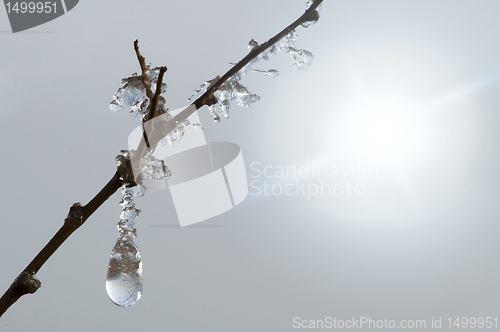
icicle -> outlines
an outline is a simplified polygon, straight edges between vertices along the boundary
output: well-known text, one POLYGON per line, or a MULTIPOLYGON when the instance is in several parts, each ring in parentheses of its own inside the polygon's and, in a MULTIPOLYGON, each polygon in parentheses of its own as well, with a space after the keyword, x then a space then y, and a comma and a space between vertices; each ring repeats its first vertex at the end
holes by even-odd
POLYGON ((122 188, 122 199, 120 203, 122 207, 122 212, 120 216, 120 220, 117 226, 119 232, 117 241, 111 253, 106 281, 106 290, 111 301, 117 305, 123 307, 127 307, 136 303, 141 297, 143 289, 142 262, 139 247, 135 246, 134 239, 136 236, 135 219, 141 211, 135 208, 133 197, 143 194, 144 190, 140 188, 128 187, 125 184, 122 188))

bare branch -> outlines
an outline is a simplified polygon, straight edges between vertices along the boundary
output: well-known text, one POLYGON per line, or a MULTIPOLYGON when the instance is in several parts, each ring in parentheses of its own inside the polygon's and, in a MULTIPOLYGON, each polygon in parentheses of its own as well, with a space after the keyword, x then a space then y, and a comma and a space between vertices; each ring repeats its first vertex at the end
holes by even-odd
MULTIPOLYGON (((73 204, 62 226, 48 243, 17 277, 0 299, 0 318, 8 308, 24 295, 34 293, 41 286, 41 282, 36 279, 36 273, 71 234, 75 231, 107 200, 123 185, 132 186, 137 185, 134 178, 130 157, 118 156, 120 162, 117 170, 113 177, 89 203, 83 206, 79 203, 73 204)), ((177 123, 185 120, 198 109, 205 105, 212 105, 217 102, 213 93, 231 77, 237 73, 253 59, 270 47, 303 23, 317 20, 318 16, 317 8, 324 0, 314 0, 308 10, 298 19, 268 41, 256 47, 238 63, 210 86, 205 93, 192 103, 195 107, 184 110, 161 128, 162 132, 169 132, 175 129, 177 123)), ((151 89, 151 81, 145 59, 140 53, 137 39, 134 43, 134 48, 141 67, 141 77, 146 90, 146 94, 150 101, 149 110, 143 120, 146 122, 161 114, 158 107, 164 73, 168 69, 162 66, 157 80, 156 90, 154 94, 151 89)), ((150 146, 145 135, 146 140, 141 141, 137 151, 130 151, 131 155, 136 153, 143 158, 150 146)), ((153 147, 157 145, 159 134, 152 143, 153 147)))
POLYGON ((35 275, 44 264, 69 236, 81 226, 96 210, 124 184, 132 186, 136 185, 133 179, 133 173, 131 167, 130 158, 121 163, 113 177, 89 203, 83 206, 79 203, 73 204, 62 226, 48 243, 19 275, 0 299, 0 316, 23 295, 34 293, 41 285, 40 281, 36 279, 35 275))
MULTIPOLYGON (((195 105, 195 108, 187 108, 175 116, 171 121, 161 128, 161 129, 165 134, 175 129, 177 123, 180 123, 186 119, 197 110, 205 105, 209 106, 215 104, 217 101, 214 95, 215 91, 231 77, 237 73, 253 59, 275 44, 281 39, 304 23, 317 20, 319 15, 316 9, 324 0, 314 0, 313 4, 299 18, 276 35, 266 42, 252 49, 252 51, 235 65, 221 77, 210 86, 207 91, 194 101, 191 105, 195 105)), ((151 138, 155 136, 158 137, 162 135, 155 135, 151 133, 149 139, 141 140, 136 152, 140 156, 144 156, 148 149, 157 145, 159 141, 158 139, 152 140, 151 138)))
POLYGON ((139 50, 138 40, 134 40, 134 47, 141 69, 141 75, 142 81, 144 85, 146 88, 146 94, 149 99, 153 98, 153 94, 151 88, 151 81, 148 74, 147 73, 148 69, 146 64, 145 59, 141 54, 139 50))
MULTIPOLYGON (((237 73, 253 59, 270 47, 278 42, 282 38, 294 30, 300 25, 306 22, 314 21, 318 19, 319 15, 316 9, 324 0, 315 0, 308 10, 307 9, 303 15, 276 35, 266 42, 252 49, 253 50, 228 71, 217 81, 210 86, 205 93, 192 103, 196 106, 196 110, 205 105, 209 106, 215 104, 216 100, 214 96, 214 92, 231 77, 237 73)), ((188 113, 180 112, 175 118, 175 120, 180 121, 187 119, 193 112, 188 113)))
POLYGON ((160 70, 159 75, 157 81, 155 94, 154 95, 152 99, 151 97, 150 108, 144 120, 144 122, 146 122, 150 120, 159 115, 164 114, 156 107, 158 106, 158 102, 161 92, 161 85, 162 87, 164 73, 167 71, 167 67, 164 66, 160 68, 160 70))

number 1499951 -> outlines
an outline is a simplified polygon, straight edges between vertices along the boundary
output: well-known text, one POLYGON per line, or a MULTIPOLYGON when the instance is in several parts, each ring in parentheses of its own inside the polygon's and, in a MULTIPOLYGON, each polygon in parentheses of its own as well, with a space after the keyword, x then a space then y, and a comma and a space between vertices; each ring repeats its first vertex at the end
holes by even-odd
POLYGON ((57 7, 57 2, 13 2, 13 3, 9 2, 5 4, 7 9, 8 14, 14 13, 15 14, 24 14, 28 13, 32 14, 37 13, 39 14, 44 13, 48 14, 51 13, 56 13, 57 7))
POLYGON ((451 318, 451 317, 446 320, 448 320, 449 328, 480 328, 478 329, 485 328, 489 329, 492 328, 498 328, 497 317, 465 317, 451 318))

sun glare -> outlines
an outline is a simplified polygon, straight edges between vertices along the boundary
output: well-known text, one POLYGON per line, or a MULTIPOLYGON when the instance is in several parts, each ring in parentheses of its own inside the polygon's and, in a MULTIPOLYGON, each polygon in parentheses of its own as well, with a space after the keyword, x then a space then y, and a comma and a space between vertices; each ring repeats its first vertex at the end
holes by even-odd
POLYGON ((404 163, 415 161, 420 154, 425 150, 428 140, 428 127, 414 114, 418 114, 412 108, 411 103, 405 103, 395 98, 377 98, 363 98, 346 106, 344 112, 345 116, 343 128, 334 138, 342 143, 345 149, 350 155, 369 163, 373 164, 393 166, 400 166, 404 163))
POLYGON ((363 138, 366 148, 376 153, 390 153, 396 150, 402 141, 403 124, 395 117, 387 114, 375 114, 366 119, 362 126, 363 138))

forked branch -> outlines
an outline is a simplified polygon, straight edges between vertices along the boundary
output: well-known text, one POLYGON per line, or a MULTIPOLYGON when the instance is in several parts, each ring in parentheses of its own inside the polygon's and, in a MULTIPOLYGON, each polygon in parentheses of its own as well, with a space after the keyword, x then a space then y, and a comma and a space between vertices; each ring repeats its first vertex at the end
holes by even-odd
MULTIPOLYGON (((23 295, 34 293, 41 285, 40 281, 36 279, 36 273, 71 234, 75 231, 106 201, 122 186, 136 186, 129 157, 125 162, 120 163, 116 172, 111 179, 89 203, 83 206, 79 203, 73 204, 62 226, 47 244, 20 274, 16 278, 0 299, 0 316, 23 295)), ((173 118, 166 129, 174 130, 177 123, 185 120, 195 111, 205 105, 209 106, 216 103, 215 91, 230 78, 237 73, 251 61, 292 31, 305 22, 316 21, 318 17, 317 8, 324 0, 313 0, 311 5, 302 16, 268 41, 256 47, 246 56, 215 82, 197 99, 191 104, 196 107, 186 109, 173 118)), ((161 67, 155 93, 151 89, 151 80, 148 74, 148 68, 145 61, 139 50, 137 39, 134 43, 134 47, 141 69, 143 82, 146 87, 147 95, 151 102, 144 120, 148 121, 161 114, 158 107, 163 77, 167 67, 161 67)), ((147 149, 146 146, 139 146, 142 157, 147 149)), ((149 142, 153 147, 159 142, 149 142)))

